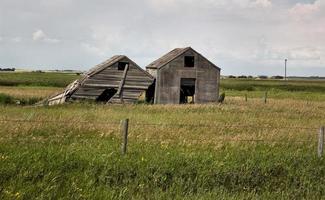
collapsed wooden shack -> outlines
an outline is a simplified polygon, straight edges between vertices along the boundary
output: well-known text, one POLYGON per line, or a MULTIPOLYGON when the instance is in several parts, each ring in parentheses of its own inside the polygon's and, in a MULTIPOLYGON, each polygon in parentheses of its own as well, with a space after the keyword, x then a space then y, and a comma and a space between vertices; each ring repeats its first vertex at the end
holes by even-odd
POLYGON ((154 82, 154 77, 140 67, 134 62, 126 56, 122 55, 117 55, 94 67, 84 74, 80 79, 76 80, 66 87, 66 89, 62 92, 49 98, 46 103, 49 105, 61 104, 68 101, 89 100, 107 103, 133 103, 138 101, 139 97, 146 92, 154 82))

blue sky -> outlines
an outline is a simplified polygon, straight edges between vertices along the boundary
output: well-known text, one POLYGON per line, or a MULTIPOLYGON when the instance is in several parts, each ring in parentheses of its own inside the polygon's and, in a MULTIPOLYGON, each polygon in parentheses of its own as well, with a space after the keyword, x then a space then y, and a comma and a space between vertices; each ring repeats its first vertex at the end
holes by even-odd
POLYGON ((249 75, 274 75, 283 74, 284 59, 288 58, 288 75, 313 76, 325 76, 325 0, 152 0, 92 0, 31 0, 27 1, 17 0, 0 0, 0 67, 15 67, 29 69, 69 69, 86 70, 112 56, 116 54, 125 54, 143 67, 172 49, 178 47, 191 46, 222 68, 222 74, 249 75))

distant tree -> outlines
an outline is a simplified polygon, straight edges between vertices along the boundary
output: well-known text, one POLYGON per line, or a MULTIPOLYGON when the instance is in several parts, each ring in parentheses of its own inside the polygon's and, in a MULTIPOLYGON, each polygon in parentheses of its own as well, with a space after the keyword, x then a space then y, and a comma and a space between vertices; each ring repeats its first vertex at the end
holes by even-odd
POLYGON ((277 75, 278 76, 273 76, 270 78, 275 79, 283 79, 285 77, 281 76, 277 75))
POLYGON ((228 78, 237 78, 235 76, 231 75, 229 75, 228 78))
POLYGON ((261 79, 267 79, 269 77, 265 75, 259 75, 258 78, 261 79))

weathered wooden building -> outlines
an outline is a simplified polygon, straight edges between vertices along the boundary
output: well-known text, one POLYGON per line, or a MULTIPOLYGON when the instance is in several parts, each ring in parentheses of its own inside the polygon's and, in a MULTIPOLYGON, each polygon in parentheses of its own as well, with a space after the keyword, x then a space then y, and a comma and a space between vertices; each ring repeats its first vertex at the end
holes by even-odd
POLYGON ((185 48, 177 48, 151 63, 145 69, 156 79, 154 90, 149 91, 148 98, 152 98, 156 104, 168 104, 191 103, 202 103, 217 102, 219 94, 220 72, 220 68, 218 67, 200 54, 190 47, 185 48))
POLYGON ((98 102, 113 103, 129 103, 136 102, 143 93, 145 93, 154 81, 154 77, 140 67, 134 62, 126 56, 122 55, 117 55, 94 67, 84 74, 80 79, 75 81, 68 86, 65 91, 50 98, 47 103, 50 105, 59 104, 67 101, 80 100, 93 100, 98 102))

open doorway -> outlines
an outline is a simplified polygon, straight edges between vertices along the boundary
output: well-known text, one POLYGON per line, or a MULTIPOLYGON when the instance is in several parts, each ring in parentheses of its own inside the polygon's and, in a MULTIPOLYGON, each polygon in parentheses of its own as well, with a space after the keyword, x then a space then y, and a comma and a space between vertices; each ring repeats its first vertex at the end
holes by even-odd
POLYGON ((99 102, 103 102, 105 103, 109 101, 117 92, 117 90, 113 88, 108 88, 110 89, 106 89, 97 97, 96 101, 99 102))
POLYGON ((181 78, 180 93, 180 103, 183 104, 190 103, 194 103, 195 89, 195 85, 196 79, 194 78, 181 78))
POLYGON ((148 87, 148 91, 147 89, 146 92, 145 98, 146 102, 151 104, 154 103, 155 86, 155 81, 148 87))

